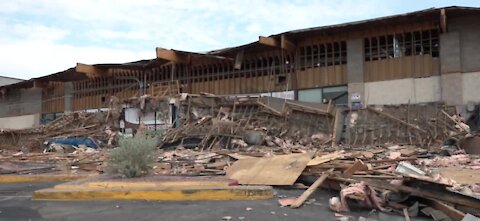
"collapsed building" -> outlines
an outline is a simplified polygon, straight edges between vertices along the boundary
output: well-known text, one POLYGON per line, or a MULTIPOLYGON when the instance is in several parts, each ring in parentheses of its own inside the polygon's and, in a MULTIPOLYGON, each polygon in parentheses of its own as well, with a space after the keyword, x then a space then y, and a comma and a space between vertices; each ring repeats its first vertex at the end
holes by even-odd
MULTIPOLYGON (((2 87, 0 122, 3 128, 24 128, 50 121, 66 112, 96 110, 109 107, 110 96, 126 99, 136 95, 165 93, 165 85, 172 85, 173 90, 184 93, 198 94, 202 92, 220 95, 247 95, 262 94, 308 102, 325 103, 334 97, 336 105, 344 105, 354 108, 372 105, 399 104, 418 104, 432 102, 440 102, 456 107, 468 120, 470 115, 478 114, 479 99, 476 95, 479 83, 478 32, 478 8, 449 7, 430 9, 369 20, 286 32, 265 37, 260 36, 258 41, 244 45, 202 53, 156 48, 157 58, 121 64, 96 64, 92 65, 78 64, 74 67, 57 73, 13 84, 2 87)), ((472 124, 478 123, 478 116, 472 116, 472 124)))
MULTIPOLYGON (((444 203, 477 209, 467 211, 478 215, 479 182, 465 179, 451 180, 458 173, 473 177, 480 164, 478 143, 480 138, 475 131, 480 125, 479 101, 480 67, 480 41, 480 8, 445 7, 356 22, 291 31, 264 37, 248 44, 202 53, 156 48, 156 58, 118 64, 80 64, 61 72, 0 87, 0 148, 22 149, 19 155, 2 156, 9 164, 0 166, 0 173, 12 173, 51 170, 53 166, 17 169, 28 158, 45 162, 55 152, 44 155, 29 155, 25 148, 32 149, 55 142, 81 142, 70 138, 92 138, 90 143, 81 143, 87 147, 112 146, 118 132, 128 137, 139 133, 158 138, 159 154, 154 174, 195 175, 225 175, 243 185, 292 185, 302 178, 321 177, 319 184, 340 190, 340 198, 332 198, 329 205, 335 212, 349 211, 345 200, 349 197, 381 211, 386 207, 409 213, 413 207, 402 194, 420 198, 421 203, 432 206, 426 213, 434 213, 433 208, 445 211, 444 203), (385 199, 379 200, 374 196, 375 191, 381 192, 385 199), (19 163, 14 168, 9 162, 19 163), (440 203, 431 203, 432 198, 440 203)), ((104 152, 95 152, 95 160, 84 162, 71 155, 56 157, 62 164, 86 170, 103 172, 104 152)), ((466 215, 455 211, 455 221, 466 215)), ((82 153, 91 150, 78 148, 74 151, 82 153)))
MULTIPOLYGON (((284 32, 266 37, 260 36, 258 40, 249 44, 202 53, 156 48, 157 58, 119 64, 99 64, 89 65, 78 63, 75 67, 53 74, 1 87, 0 110, 0 126, 5 129, 22 129, 47 123, 67 113, 81 111, 93 112, 110 109, 111 97, 116 97, 122 102, 132 97, 147 95, 154 97, 166 97, 181 93, 197 94, 208 93, 217 95, 240 96, 260 95, 307 102, 326 104, 333 101, 334 106, 362 110, 353 117, 360 117, 359 123, 369 119, 365 107, 375 105, 403 105, 403 109, 393 114, 409 124, 420 125, 419 119, 432 123, 428 116, 441 116, 440 109, 453 108, 451 113, 461 113, 467 124, 475 128, 479 120, 477 89, 480 64, 477 51, 479 31, 475 28, 479 20, 479 8, 448 7, 429 9, 403 14, 349 23, 284 32)), ((175 121, 177 108, 172 100, 166 111, 171 115, 166 118, 162 113, 152 112, 139 114, 138 109, 123 105, 119 118, 122 131, 128 134, 134 133, 142 121, 149 131, 163 130, 172 126, 175 121)), ((376 144, 388 141, 385 137, 403 136, 402 142, 420 142, 412 138, 419 130, 394 132, 393 128, 374 129, 363 125, 355 125, 356 130, 343 142, 353 144, 376 144), (387 132, 380 134, 378 130, 387 132)), ((440 124, 435 121, 431 132, 438 134, 440 124)), ((341 122, 346 125, 348 113, 344 113, 341 122)))

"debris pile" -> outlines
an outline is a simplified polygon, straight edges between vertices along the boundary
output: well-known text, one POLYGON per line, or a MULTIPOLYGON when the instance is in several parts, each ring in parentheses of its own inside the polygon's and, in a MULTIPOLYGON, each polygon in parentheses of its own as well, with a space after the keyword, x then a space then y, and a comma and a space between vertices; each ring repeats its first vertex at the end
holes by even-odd
MULTIPOLYGON (((417 216, 449 217, 453 220, 462 220, 467 214, 480 215, 480 156, 472 154, 462 148, 467 140, 470 150, 479 149, 474 145, 477 136, 450 107, 439 104, 373 107, 362 110, 346 110, 331 104, 318 104, 267 97, 232 97, 207 94, 183 94, 168 99, 146 96, 127 100, 129 106, 138 107, 142 112, 157 111, 168 117, 170 105, 174 105, 178 111, 172 127, 162 135, 152 175, 203 176, 223 176, 237 181, 239 185, 267 185, 287 187, 310 186, 301 196, 294 198, 282 198, 279 202, 282 206, 301 207, 318 187, 338 190, 338 195, 326 202, 341 220, 346 217, 340 214, 358 207, 389 213, 396 213, 409 218, 417 216)), ((116 125, 111 119, 120 117, 121 102, 112 97, 110 113, 78 113, 65 116, 42 127, 20 131, 4 131, 4 136, 21 137, 25 135, 38 142, 50 141, 57 153, 48 153, 37 155, 30 153, 14 154, 3 152, 0 173, 47 172, 53 168, 80 168, 89 165, 89 171, 103 172, 103 162, 108 150, 96 149, 91 145, 114 144, 115 131, 105 126, 116 125), (91 139, 91 143, 75 144, 74 153, 68 153, 63 146, 65 139, 69 142, 76 142, 80 139, 91 139), (44 167, 25 169, 13 168, 22 161, 33 163, 49 163, 44 167), (60 160, 51 160, 55 156, 60 160)))
POLYGON ((267 147, 275 151, 284 152, 304 152, 308 149, 317 148, 332 141, 333 121, 333 107, 302 102, 295 102, 271 97, 265 98, 253 97, 237 98, 210 96, 197 96, 189 95, 182 101, 181 117, 178 121, 179 126, 167 131, 163 138, 163 147, 182 146, 204 150, 219 149, 225 149, 258 148, 267 147))
POLYGON ((77 112, 64 115, 45 125, 33 128, 13 130, 2 130, 0 134, 2 142, 2 146, 22 146, 28 149, 38 150, 43 149, 47 151, 74 152, 79 147, 83 146, 96 149, 100 146, 107 144, 109 140, 114 139, 116 133, 111 132, 111 128, 106 123, 108 120, 110 112, 107 113, 103 112, 90 113, 86 112, 77 112))
POLYGON ((103 171, 104 166, 103 164, 107 155, 107 150, 103 150, 87 151, 90 149, 84 148, 79 148, 75 153, 58 153, 54 152, 42 153, 33 153, 17 154, 13 151, 3 150, 0 153, 0 174, 35 174, 58 173, 76 174, 81 173, 93 172, 95 173, 103 171))

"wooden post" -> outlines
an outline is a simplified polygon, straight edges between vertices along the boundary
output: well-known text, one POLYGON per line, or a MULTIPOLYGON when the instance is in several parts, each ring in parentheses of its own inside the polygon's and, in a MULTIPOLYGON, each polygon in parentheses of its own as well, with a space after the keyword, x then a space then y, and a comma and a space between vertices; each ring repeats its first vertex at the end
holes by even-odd
POLYGON ((326 172, 320 177, 295 201, 291 206, 291 208, 296 208, 300 207, 303 203, 327 178, 333 171, 334 169, 332 168, 326 172))
POLYGON ((341 110, 338 108, 336 108, 334 123, 333 127, 332 136, 332 147, 337 147, 338 142, 337 137, 338 132, 336 131, 340 129, 340 134, 343 129, 343 128, 341 125, 339 128, 340 118, 342 114, 341 115, 341 110))

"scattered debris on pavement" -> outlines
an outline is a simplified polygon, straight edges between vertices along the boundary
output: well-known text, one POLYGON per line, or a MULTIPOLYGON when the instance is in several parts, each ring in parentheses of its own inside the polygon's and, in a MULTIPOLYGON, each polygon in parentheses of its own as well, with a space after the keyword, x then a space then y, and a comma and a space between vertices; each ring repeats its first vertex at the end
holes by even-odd
MULTIPOLYGON (((478 134, 470 129, 455 112, 454 108, 435 103, 423 105, 377 106, 359 110, 350 110, 337 106, 333 103, 321 104, 293 101, 278 98, 249 96, 241 97, 218 96, 210 94, 181 94, 168 100, 178 106, 179 111, 173 127, 167 130, 160 136, 153 170, 150 175, 191 176, 224 176, 237 181, 239 185, 269 185, 287 188, 310 187, 297 197, 279 197, 279 206, 295 208, 311 205, 312 195, 319 187, 337 191, 338 195, 316 205, 328 206, 335 213, 338 220, 352 220, 351 216, 339 214, 349 212, 354 207, 400 215, 406 219, 413 219, 418 216, 429 216, 436 220, 446 217, 452 220, 467 220, 480 215, 480 155, 480 147, 473 145, 478 134)), ((0 157, 0 174, 46 173, 54 171, 77 170, 104 172, 106 159, 110 151, 106 147, 117 146, 116 136, 121 137, 111 118, 118 118, 120 100, 115 102, 116 106, 111 112, 77 113, 66 115, 42 127, 20 130, 3 130, 1 136, 15 144, 46 144, 43 149, 25 148, 20 145, 17 150, 2 149, 0 157)), ((166 100, 146 96, 127 100, 130 105, 138 105, 144 112, 152 108, 158 111, 165 107, 166 100)), ((139 129, 138 136, 151 136, 139 129)), ((231 220, 232 216, 224 216, 222 220, 231 220)))

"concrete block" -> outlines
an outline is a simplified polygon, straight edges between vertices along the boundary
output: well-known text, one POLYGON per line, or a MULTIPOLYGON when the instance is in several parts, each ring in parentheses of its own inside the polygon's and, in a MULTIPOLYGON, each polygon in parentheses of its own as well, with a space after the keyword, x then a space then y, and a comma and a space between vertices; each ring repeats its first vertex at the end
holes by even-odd
POLYGON ((434 77, 420 78, 415 78, 414 81, 414 90, 413 99, 414 103, 418 103, 437 102, 441 100, 441 96, 440 77, 438 76, 432 76, 434 77))
POLYGON ((63 85, 65 85, 64 92, 65 95, 64 100, 65 107, 64 111, 66 112, 70 112, 73 111, 73 92, 74 88, 73 87, 73 83, 71 82, 67 82, 63 85))
POLYGON ((433 102, 440 101, 440 79, 437 75, 432 77, 422 78, 411 78, 395 80, 372 82, 365 83, 365 100, 368 105, 376 104, 380 105, 389 104, 405 104, 412 103, 410 104, 433 102))
MULTIPOLYGON (((459 33, 459 46, 458 44, 459 52, 459 57, 461 64, 461 72, 473 72, 480 71, 480 40, 480 29, 477 27, 480 27, 480 15, 476 14, 471 14, 469 15, 461 16, 457 16, 449 18, 448 22, 448 26, 449 32, 454 32, 459 33)), ((443 45, 442 43, 440 49, 442 50, 443 45)))
POLYGON ((472 72, 470 73, 463 73, 462 76, 462 88, 463 104, 467 104, 470 101, 475 103, 480 102, 480 96, 478 96, 480 93, 480 72, 472 72))
POLYGON ((441 93, 442 97, 442 101, 443 101, 448 105, 455 105, 455 106, 464 104, 463 103, 463 85, 462 74, 460 73, 456 73, 452 74, 447 74, 441 75, 441 83, 442 91, 441 93))
POLYGON ((364 62, 363 39, 353 39, 355 40, 351 40, 347 41, 347 81, 350 83, 354 83, 363 82, 364 80, 363 66, 364 62))
POLYGON ((30 114, 32 115, 27 115, 8 117, 1 117, 0 120, 0 128, 5 129, 23 129, 32 127, 39 126, 41 117, 40 114, 30 114))
POLYGON ((461 72, 461 66, 460 53, 461 55, 460 46, 460 36, 459 32, 447 32, 449 33, 444 33, 440 35, 440 69, 442 74, 448 73, 461 72))

